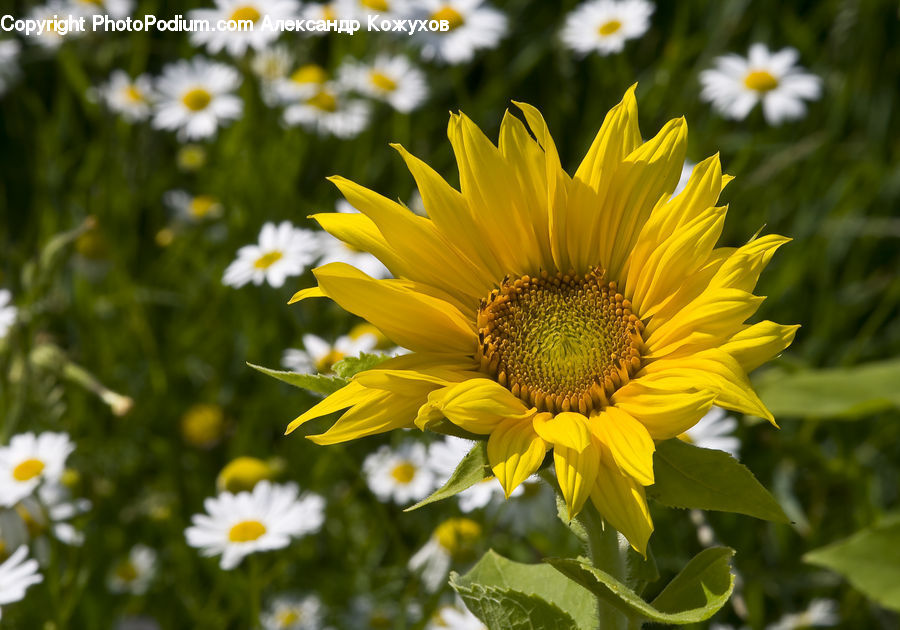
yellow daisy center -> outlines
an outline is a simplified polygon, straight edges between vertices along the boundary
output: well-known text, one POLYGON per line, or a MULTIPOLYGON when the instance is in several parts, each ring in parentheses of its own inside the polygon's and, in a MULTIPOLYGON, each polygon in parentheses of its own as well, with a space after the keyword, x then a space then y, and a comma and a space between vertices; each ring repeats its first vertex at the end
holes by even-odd
POLYGON ((622 26, 622 22, 618 20, 614 19, 604 23, 597 28, 598 34, 602 36, 608 36, 613 34, 620 30, 622 26))
POLYGON ((447 21, 449 26, 449 30, 453 30, 461 26, 465 23, 465 19, 462 14, 453 8, 447 5, 445 5, 430 16, 430 20, 447 21))
POLYGON ((255 520, 246 520, 238 523, 230 528, 228 536, 230 542, 248 542, 256 540, 266 533, 266 528, 264 524, 255 520))
POLYGON ((526 276, 513 280, 507 279, 482 302, 477 319, 479 338, 476 354, 482 369, 527 404, 549 412, 577 411, 584 413, 607 406, 610 395, 640 369, 643 323, 631 312, 631 303, 618 293, 616 283, 607 281, 602 271, 593 269, 584 275, 543 272, 540 276, 526 276))
POLYGON ((277 622, 279 627, 286 628, 301 621, 301 616, 299 612, 295 610, 287 610, 280 612, 277 616, 277 622))
POLYGON ((319 373, 325 373, 330 372, 334 364, 346 357, 345 354, 332 348, 326 355, 317 360, 315 365, 316 369, 319 373))
POLYGON ((115 576, 122 581, 130 583, 138 577, 138 573, 136 567, 129 561, 122 561, 115 569, 115 576))
POLYGON ((207 195, 198 195, 191 200, 188 209, 191 216, 197 219, 201 219, 207 217, 218 204, 218 200, 214 197, 207 195))
POLYGON ((275 250, 275 251, 268 252, 260 256, 254 263, 254 267, 258 269, 266 269, 270 267, 279 260, 283 258, 283 253, 280 251, 275 250))
POLYGON ((250 21, 254 23, 260 19, 261 14, 255 7, 247 5, 248 6, 242 6, 234 10, 229 19, 235 21, 250 21))
POLYGON ((415 475, 417 468, 414 464, 408 461, 403 461, 397 465, 391 470, 391 474, 394 480, 402 484, 407 484, 411 482, 415 475))
POLYGON ((370 74, 370 80, 373 85, 382 91, 391 92, 397 89, 397 82, 391 78, 384 74, 373 70, 370 74))
POLYGON ((322 11, 322 19, 328 21, 332 21, 337 19, 337 14, 332 4, 328 4, 323 7, 322 11))
POLYGON ((182 97, 182 101, 187 108, 193 111, 202 111, 209 105, 212 99, 210 92, 202 88, 195 88, 185 93, 182 97))
POLYGON ((377 11, 389 11, 389 5, 386 0, 360 0, 360 5, 367 8, 377 11))
POLYGON ((451 518, 439 525, 436 529, 434 534, 438 544, 454 558, 459 559, 471 552, 482 534, 482 528, 476 521, 466 518, 451 518))
POLYGON ((35 458, 30 458, 19 463, 13 470, 12 475, 15 480, 22 482, 30 480, 40 475, 43 471, 45 467, 45 462, 35 458))
POLYGON ((769 72, 764 70, 756 70, 748 73, 744 79, 744 83, 747 88, 760 92, 767 92, 776 88, 779 83, 777 78, 769 72))
POLYGON ((325 90, 321 90, 309 99, 307 100, 307 104, 323 111, 328 112, 335 112, 338 107, 338 102, 335 95, 325 90))
POLYGON ((291 80, 297 83, 302 84, 310 83, 321 84, 325 83, 328 77, 327 72, 320 66, 316 64, 307 64, 297 69, 291 76, 291 80))
POLYGON ((81 3, 96 6, 103 6, 103 4, 102 0, 79 0, 81 3))
POLYGON ((139 102, 143 102, 145 99, 143 93, 134 85, 128 85, 125 90, 125 94, 128 100, 135 103, 139 102))

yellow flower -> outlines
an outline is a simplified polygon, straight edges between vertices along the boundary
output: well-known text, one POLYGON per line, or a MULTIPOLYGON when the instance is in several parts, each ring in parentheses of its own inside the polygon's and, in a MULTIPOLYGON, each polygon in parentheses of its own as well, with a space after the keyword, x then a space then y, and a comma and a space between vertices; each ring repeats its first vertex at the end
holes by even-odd
POLYGON ((329 431, 309 438, 320 444, 331 444, 400 428, 427 428, 444 419, 471 433, 486 436, 490 465, 508 495, 539 467, 547 450, 552 448, 558 482, 572 517, 591 499, 604 518, 642 552, 653 529, 643 488, 654 483, 654 442, 674 438, 699 421, 712 405, 774 420, 752 389, 746 374, 788 347, 797 328, 767 321, 746 325, 763 298, 751 294, 760 273, 786 237, 765 235, 737 248, 715 247, 727 212, 716 200, 731 177, 722 174, 718 154, 698 164, 683 192, 672 197, 684 162, 687 130, 684 118, 667 122, 655 137, 642 144, 633 86, 609 113, 574 177, 563 171, 554 143, 540 113, 530 105, 518 104, 530 129, 508 112, 501 125, 498 148, 464 114, 452 115, 448 132, 460 173, 461 191, 453 188, 426 164, 396 145, 417 182, 429 218, 419 217, 389 199, 339 176, 331 179, 360 214, 322 214, 315 217, 327 231, 352 246, 375 254, 396 278, 378 281, 345 264, 329 264, 314 270, 319 286, 298 292, 292 301, 325 296, 382 330, 395 343, 413 351, 365 372, 289 424, 288 432, 317 417, 348 409, 329 431))
POLYGON ((181 418, 181 431, 183 439, 190 445, 200 448, 211 448, 221 439, 225 430, 225 417, 223 409, 215 404, 200 403, 189 408, 181 418))
POLYGON ((242 456, 234 459, 224 467, 217 478, 216 484, 219 491, 228 491, 233 493, 252 490, 260 481, 273 479, 279 471, 268 462, 249 456, 242 456))

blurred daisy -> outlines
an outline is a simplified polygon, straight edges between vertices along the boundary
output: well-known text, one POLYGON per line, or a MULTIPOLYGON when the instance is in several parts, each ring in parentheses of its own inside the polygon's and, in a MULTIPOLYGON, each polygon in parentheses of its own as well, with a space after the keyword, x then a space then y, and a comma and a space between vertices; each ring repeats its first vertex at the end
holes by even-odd
POLYGON ((216 486, 219 491, 226 491, 234 493, 253 490, 259 482, 273 480, 277 471, 267 462, 258 458, 249 456, 240 456, 230 461, 220 472, 216 480, 216 486))
POLYGON ((675 189, 672 194, 672 197, 676 196, 682 192, 686 186, 696 164, 686 160, 683 165, 680 177, 675 189))
POLYGON ((356 19, 366 24, 369 16, 379 15, 379 20, 395 18, 409 18, 410 2, 406 0, 337 0, 338 12, 342 17, 356 19))
POLYGON ((715 67, 699 73, 702 86, 701 97, 726 117, 739 120, 744 119, 757 103, 761 102, 765 120, 772 125, 777 125, 784 121, 801 118, 806 112, 805 100, 817 100, 821 95, 821 80, 818 76, 805 72, 802 67, 795 65, 800 54, 793 48, 786 48, 772 54, 765 45, 757 43, 750 46, 747 59, 733 53, 715 59, 715 67))
POLYGON ((4 94, 12 83, 18 77, 19 71, 17 63, 20 50, 20 45, 18 41, 13 39, 0 40, 0 97, 4 94))
POLYGON ((649 29, 649 19, 655 9, 654 5, 646 0, 591 0, 580 5, 568 15, 561 36, 565 45, 577 53, 583 55, 593 52, 604 55, 621 52, 624 48, 626 40, 640 37, 649 29))
POLYGON ((440 588, 454 563, 465 562, 474 559, 475 548, 482 535, 482 528, 476 521, 466 518, 452 518, 445 521, 438 526, 429 540, 409 561, 408 566, 409 571, 420 573, 423 585, 429 592, 435 592, 440 588))
POLYGON ((424 445, 418 442, 407 442, 394 449, 385 445, 366 457, 363 463, 363 468, 370 490, 383 502, 392 501, 400 506, 423 499, 435 489, 434 473, 427 467, 426 450, 424 445))
POLYGON ((143 595, 148 589, 156 573, 157 555, 154 550, 144 545, 137 544, 129 551, 128 556, 114 566, 107 577, 107 585, 110 591, 117 593, 128 593, 136 595, 143 595))
POLYGON ((428 92, 423 72, 416 67, 403 55, 392 56, 380 53, 371 64, 349 62, 341 68, 341 81, 353 89, 371 98, 385 102, 398 111, 407 113, 417 108, 424 100, 428 92))
POLYGON ((71 0, 70 9, 73 14, 78 17, 84 16, 89 23, 92 15, 104 15, 114 20, 122 19, 131 15, 134 8, 134 2, 131 0, 71 0))
MULTIPOLYGON (((355 248, 326 232, 318 232, 321 255, 318 265, 320 266, 334 262, 341 262, 349 264, 359 269, 371 277, 381 279, 391 278, 392 274, 376 257, 369 253, 355 248)), ((346 206, 336 206, 337 212, 345 212, 339 208, 346 206)), ((351 205, 349 212, 357 212, 351 205)))
POLYGON ((423 0, 420 4, 423 12, 418 18, 430 20, 446 20, 449 24, 449 31, 437 32, 428 31, 417 33, 413 40, 422 46, 421 53, 424 59, 448 63, 453 65, 468 62, 473 58, 476 51, 495 48, 507 32, 507 18, 504 14, 479 0, 423 0))
POLYGON ((291 126, 301 126, 320 135, 333 135, 339 138, 350 138, 360 133, 369 124, 370 108, 368 102, 348 97, 340 85, 332 82, 315 85, 305 93, 297 93, 295 100, 288 104, 283 114, 284 123, 291 126))
POLYGON ((38 563, 32 559, 27 559, 28 550, 26 546, 19 546, 0 566, 0 606, 19 601, 25 597, 26 590, 31 586, 41 582, 43 578, 38 572, 38 563))
POLYGON ((488 630, 486 626, 466 608, 461 601, 457 601, 455 605, 446 605, 442 606, 438 609, 429 623, 425 626, 425 630, 488 630))
MULTIPOLYGON (((437 486, 443 485, 450 477, 463 458, 467 455, 474 445, 472 441, 452 436, 446 436, 441 440, 434 442, 428 446, 428 464, 436 476, 437 486)), ((496 479, 492 477, 470 487, 457 495, 459 506, 462 512, 467 513, 487 506, 492 500, 505 498, 502 487, 496 479)), ((510 496, 517 496, 523 493, 524 489, 519 485, 510 496)))
POLYGON ((165 204, 176 213, 178 217, 189 222, 199 222, 209 219, 221 218, 224 209, 218 198, 210 195, 192 195, 182 189, 167 191, 163 198, 165 204))
POLYGON ((282 365, 293 372, 304 373, 312 373, 316 372, 323 374, 331 372, 334 364, 347 357, 354 357, 374 351, 379 341, 375 335, 367 333, 356 336, 347 335, 337 338, 333 344, 313 334, 303 334, 303 350, 291 348, 286 350, 282 359, 282 365))
MULTIPOLYGON (((395 627, 396 621, 402 617, 407 623, 415 623, 417 615, 414 610, 407 610, 407 614, 402 614, 396 598, 382 597, 377 599, 370 595, 361 595, 353 598, 349 606, 345 606, 342 612, 342 627, 351 628, 358 628, 368 630, 387 630, 395 627)), ((415 605, 411 604, 410 609, 415 605)))
POLYGON ((766 630, 791 630, 814 627, 830 627, 838 625, 840 621, 837 602, 829 599, 820 598, 812 600, 807 610, 799 613, 787 614, 775 623, 767 626, 766 630))
POLYGON ((99 96, 110 110, 121 115, 127 120, 134 122, 147 119, 151 113, 152 87, 150 78, 146 75, 141 75, 132 80, 126 72, 116 69, 110 76, 109 81, 98 89, 99 96))
POLYGON ((260 622, 263 630, 320 630, 323 625, 322 603, 316 595, 308 595, 304 597, 288 596, 283 595, 274 598, 266 610, 261 616, 260 622))
POLYGON ((65 468, 66 460, 75 447, 66 433, 45 432, 37 435, 31 432, 13 436, 8 446, 0 447, 0 505, 10 507, 33 493, 41 481, 54 483, 59 481, 65 468))
POLYGON ((189 19, 205 20, 212 24, 222 21, 248 22, 252 23, 252 28, 245 30, 198 30, 191 33, 191 41, 194 45, 205 46, 209 53, 215 54, 223 50, 233 56, 241 56, 250 48, 260 51, 277 39, 280 33, 276 28, 262 28, 263 20, 267 17, 272 20, 273 25, 279 20, 291 20, 296 19, 300 6, 296 0, 214 0, 216 7, 191 10, 188 14, 189 19))
MULTIPOLYGON (((350 18, 349 14, 344 13, 345 4, 339 1, 319 3, 311 3, 304 6, 302 12, 302 19, 314 21, 330 21, 350 18)), ((305 35, 310 36, 321 36, 332 32, 331 31, 307 30, 305 35)))
POLYGON ((737 426, 737 420, 733 417, 728 415, 726 411, 718 407, 712 407, 699 422, 683 434, 679 438, 703 448, 714 449, 724 451, 737 458, 739 454, 740 442, 733 434, 737 426))
POLYGON ((24 523, 31 538, 38 538, 49 532, 57 540, 67 545, 80 546, 84 541, 84 534, 69 522, 75 517, 88 512, 91 508, 91 502, 85 498, 73 499, 68 489, 60 483, 44 483, 37 490, 34 496, 25 497, 15 507, 15 511, 24 523))
POLYGON ((189 60, 182 60, 166 66, 157 82, 158 101, 155 106, 154 126, 161 129, 178 130, 179 138, 186 140, 214 136, 219 126, 240 116, 243 108, 242 101, 232 93, 241 83, 240 75, 234 68, 199 57, 189 60))
POLYGON ((260 231, 258 244, 246 245, 238 250, 236 259, 226 268, 223 278, 224 284, 237 288, 251 282, 256 285, 261 285, 265 280, 271 287, 280 288, 288 277, 301 275, 318 254, 318 239, 312 231, 294 227, 290 222, 285 221, 277 225, 271 222, 265 223, 260 231))
POLYGON ((287 547, 292 538, 298 538, 319 530, 324 520, 324 500, 317 495, 307 493, 301 496, 296 484, 275 485, 263 480, 250 492, 231 493, 222 491, 217 497, 205 499, 204 506, 207 513, 192 516, 192 526, 186 529, 185 534, 189 545, 200 549, 203 556, 221 555, 220 566, 223 570, 234 569, 248 554, 287 547))
POLYGON ((12 303, 12 295, 7 289, 0 289, 0 340, 6 337, 10 329, 13 325, 17 317, 18 309, 12 303))
POLYGON ((321 66, 317 64, 305 64, 294 71, 287 77, 276 81, 275 90, 278 97, 283 103, 289 103, 310 97, 320 90, 330 79, 329 73, 321 66))
POLYGON ((28 37, 28 41, 33 42, 49 50, 55 50, 62 44, 64 39, 81 36, 84 32, 76 30, 67 30, 63 36, 59 23, 64 22, 71 17, 75 18, 80 17, 71 5, 58 0, 52 0, 46 4, 35 7, 29 13, 26 18, 39 21, 44 21, 46 28, 39 34, 35 33, 28 37))
POLYGON ((257 52, 251 62, 251 70, 259 78, 261 86, 261 93, 263 100, 268 106, 273 107, 277 105, 279 100, 278 91, 279 83, 286 80, 293 64, 293 57, 286 45, 275 44, 257 52))

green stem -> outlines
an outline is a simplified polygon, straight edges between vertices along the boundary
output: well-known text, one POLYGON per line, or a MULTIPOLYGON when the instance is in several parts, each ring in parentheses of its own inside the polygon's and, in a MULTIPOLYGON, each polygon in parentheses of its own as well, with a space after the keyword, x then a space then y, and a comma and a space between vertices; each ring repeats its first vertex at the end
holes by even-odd
MULTIPOLYGON (((586 532, 588 551, 593 566, 604 571, 624 584, 627 584, 627 568, 624 552, 620 549, 616 530, 610 526, 605 524, 593 504, 589 500, 577 518, 586 532)), ((597 598, 599 630, 625 630, 631 627, 629 618, 617 609, 601 598, 597 598)))
POLYGON ((247 558, 249 566, 249 584, 248 588, 250 600, 250 604, 249 608, 250 618, 249 628, 255 628, 259 627, 261 610, 261 586, 259 560, 253 553, 247 558))

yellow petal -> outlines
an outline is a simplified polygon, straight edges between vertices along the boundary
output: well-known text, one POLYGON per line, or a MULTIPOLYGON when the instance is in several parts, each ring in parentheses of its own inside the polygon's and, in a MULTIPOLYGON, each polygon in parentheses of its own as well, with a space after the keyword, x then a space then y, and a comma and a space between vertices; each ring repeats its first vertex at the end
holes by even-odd
POLYGON ((482 377, 468 380, 436 390, 429 394, 427 403, 420 408, 415 425, 422 427, 441 416, 463 429, 472 433, 484 435, 490 434, 502 421, 511 418, 525 418, 531 414, 521 400, 516 397, 508 390, 494 381, 482 377))
POLYGON ((595 483, 591 491, 591 500, 605 520, 626 537, 636 551, 645 556, 647 543, 653 530, 653 526, 645 496, 644 488, 631 477, 622 473, 605 453, 601 453, 600 464, 595 483))
POLYGON ((783 325, 766 320, 746 327, 731 337, 726 343, 722 344, 721 349, 734 357, 746 372, 750 372, 777 355, 791 344, 800 325, 783 325))
POLYGON ((582 414, 574 412, 563 412, 553 416, 546 413, 538 414, 533 420, 534 429, 544 440, 554 445, 564 446, 575 451, 582 451, 588 448, 592 441, 589 425, 589 420, 582 414))
POLYGON ((500 423, 491 433, 487 445, 487 454, 492 470, 502 486, 507 497, 524 481, 536 471, 542 463, 548 446, 544 440, 537 435, 530 419, 509 418, 500 423))
POLYGON ((687 389, 676 383, 666 389, 666 378, 659 379, 657 375, 648 375, 630 381, 614 393, 611 402, 618 408, 630 415, 643 425, 654 440, 663 440, 675 437, 692 427, 709 411, 716 397, 715 393, 709 390, 691 388, 687 389))
POLYGON ((308 298, 326 297, 319 286, 311 287, 298 291, 293 295, 288 304, 293 304, 308 298))
POLYGON ((394 276, 404 275, 405 264, 385 239, 374 222, 367 215, 360 213, 321 213, 310 216, 328 233, 358 250, 370 252, 384 264, 394 276))
POLYGON ((329 445, 348 441, 401 428, 411 428, 417 410, 421 402, 421 397, 407 397, 381 390, 372 390, 376 394, 364 402, 359 403, 346 412, 329 430, 321 434, 308 436, 308 439, 319 445, 329 445))
POLYGON ((285 434, 290 433, 306 422, 352 406, 360 402, 372 399, 377 395, 377 391, 368 390, 360 384, 352 382, 327 397, 302 414, 288 425, 285 434))
POLYGON ((600 462, 600 451, 592 440, 587 447, 580 451, 557 443, 554 447, 554 462, 558 483, 566 503, 569 519, 574 518, 579 513, 594 487, 600 462))
POLYGON ((655 448, 653 440, 645 427, 628 413, 618 407, 610 406, 601 413, 590 418, 589 425, 592 432, 610 451, 616 464, 623 473, 632 477, 643 486, 654 484, 653 459, 655 448))
POLYGON ((779 247, 792 239, 774 234, 760 237, 739 248, 725 260, 710 283, 710 289, 721 287, 735 288, 749 292, 753 290, 761 273, 779 247))
POLYGON ((433 367, 428 368, 396 370, 375 368, 357 374, 352 379, 368 388, 381 389, 405 395, 413 395, 425 388, 429 391, 439 387, 444 387, 452 384, 484 375, 474 370, 460 370, 449 367, 433 367))
POLYGON ((636 83, 626 91, 621 102, 608 112, 600 129, 575 174, 574 179, 584 182, 595 191, 599 189, 604 175, 610 177, 623 159, 641 144, 641 136, 638 124, 638 113, 635 95, 636 83))

